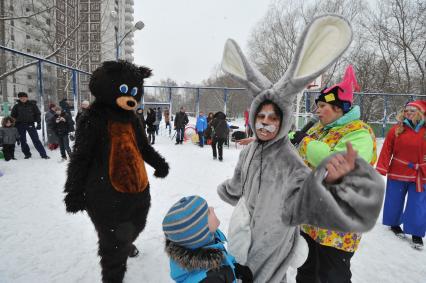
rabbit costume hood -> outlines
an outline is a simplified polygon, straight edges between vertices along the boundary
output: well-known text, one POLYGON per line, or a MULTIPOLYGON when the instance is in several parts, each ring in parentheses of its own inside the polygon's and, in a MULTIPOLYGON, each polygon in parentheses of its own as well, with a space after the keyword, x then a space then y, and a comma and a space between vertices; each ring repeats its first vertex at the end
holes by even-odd
MULTIPOLYGON (((292 104, 295 97, 307 85, 322 73, 339 58, 348 47, 352 38, 352 32, 349 24, 343 17, 332 15, 317 17, 310 23, 302 34, 292 61, 284 76, 275 85, 249 64, 237 44, 232 40, 228 40, 225 46, 222 68, 234 78, 245 85, 254 97, 251 107, 249 117, 251 125, 255 126, 256 110, 263 101, 270 100, 278 106, 283 113, 280 129, 276 137, 269 142, 263 143, 257 139, 242 150, 232 178, 225 181, 218 186, 218 193, 221 199, 235 206, 243 195, 250 217, 251 244, 248 251, 247 264, 253 272, 255 282, 286 282, 286 273, 289 266, 294 264, 294 259, 298 257, 298 248, 301 241, 297 225, 307 223, 340 231, 357 231, 362 232, 372 228, 379 214, 383 198, 384 185, 382 179, 369 164, 360 158, 356 159, 356 168, 342 179, 341 183, 333 185, 324 184, 326 158, 313 173, 305 164, 287 138, 291 124, 292 104)), ((302 255, 299 266, 305 262, 302 255)))
POLYGON ((291 127, 292 105, 295 97, 299 93, 311 82, 338 60, 351 43, 352 39, 352 32, 351 27, 348 21, 342 17, 337 15, 325 15, 315 19, 306 27, 299 40, 293 59, 284 75, 277 83, 273 84, 262 74, 250 64, 235 41, 230 38, 226 43, 223 56, 222 67, 223 70, 248 88, 254 98, 250 108, 249 120, 253 129, 254 129, 257 108, 264 100, 271 100, 283 111, 283 117, 280 130, 275 140, 280 139, 287 135, 291 127))

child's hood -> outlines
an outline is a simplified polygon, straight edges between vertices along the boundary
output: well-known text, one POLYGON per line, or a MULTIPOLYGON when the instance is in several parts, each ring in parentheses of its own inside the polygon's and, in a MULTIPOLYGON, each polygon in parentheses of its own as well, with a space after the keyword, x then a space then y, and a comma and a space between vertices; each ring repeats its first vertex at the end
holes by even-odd
POLYGON ((263 101, 270 100, 278 106, 284 114, 279 133, 274 140, 278 140, 286 136, 291 128, 293 112, 293 106, 294 98, 311 82, 315 79, 340 58, 352 41, 352 30, 348 21, 339 15, 324 15, 314 19, 305 29, 301 35, 291 62, 283 77, 279 81, 274 84, 259 71, 250 64, 235 41, 229 39, 226 43, 222 63, 222 69, 238 81, 246 86, 254 98, 250 108, 249 119, 251 125, 254 130, 256 110, 263 101))
POLYGON ((225 249, 223 243, 226 239, 222 232, 218 229, 215 234, 215 242, 208 246, 196 249, 191 249, 180 246, 174 243, 169 240, 166 240, 165 250, 169 257, 173 261, 182 269, 184 269, 188 272, 195 270, 206 270, 215 269, 219 268, 222 264, 225 257, 225 249))

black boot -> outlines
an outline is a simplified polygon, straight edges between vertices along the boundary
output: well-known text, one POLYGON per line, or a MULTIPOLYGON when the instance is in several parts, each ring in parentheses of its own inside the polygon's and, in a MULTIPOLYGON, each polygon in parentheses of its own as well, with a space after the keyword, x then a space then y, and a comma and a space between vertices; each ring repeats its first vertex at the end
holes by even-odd
POLYGON ((404 232, 403 231, 400 227, 401 226, 391 226, 391 228, 390 228, 393 233, 398 237, 400 238, 404 238, 405 236, 404 232))
POLYGON ((421 237, 415 236, 413 234, 412 238, 412 242, 413 248, 420 250, 422 250, 424 246, 423 241, 421 237))

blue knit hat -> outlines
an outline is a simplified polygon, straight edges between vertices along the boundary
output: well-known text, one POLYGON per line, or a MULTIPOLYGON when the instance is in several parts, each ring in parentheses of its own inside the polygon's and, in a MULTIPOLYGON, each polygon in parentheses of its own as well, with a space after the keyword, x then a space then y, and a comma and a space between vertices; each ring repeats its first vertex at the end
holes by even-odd
POLYGON ((199 196, 194 195, 183 198, 172 206, 165 217, 162 224, 163 230, 167 239, 179 245, 187 248, 194 249, 204 246, 210 243, 214 240, 214 234, 210 232, 208 225, 208 206, 206 200, 205 200, 199 196))

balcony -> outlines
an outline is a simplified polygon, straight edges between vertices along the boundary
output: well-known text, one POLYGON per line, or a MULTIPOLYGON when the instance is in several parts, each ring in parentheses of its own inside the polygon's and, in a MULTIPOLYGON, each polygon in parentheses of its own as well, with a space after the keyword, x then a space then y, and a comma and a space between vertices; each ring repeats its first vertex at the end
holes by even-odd
POLYGON ((132 14, 126 13, 125 16, 125 20, 128 21, 133 22, 134 20, 134 18, 132 14))

